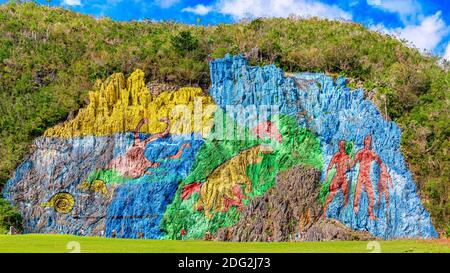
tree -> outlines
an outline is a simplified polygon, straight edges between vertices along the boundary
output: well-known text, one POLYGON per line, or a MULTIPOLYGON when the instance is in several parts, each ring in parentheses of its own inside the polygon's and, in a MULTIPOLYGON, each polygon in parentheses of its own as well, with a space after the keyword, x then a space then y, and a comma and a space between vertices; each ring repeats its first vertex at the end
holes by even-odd
POLYGON ((8 231, 10 226, 14 226, 17 229, 22 230, 22 223, 21 216, 17 210, 9 204, 6 200, 2 199, 0 199, 0 234, 4 234, 8 231))
POLYGON ((190 31, 181 31, 181 32, 171 38, 171 43, 173 47, 179 54, 184 55, 188 52, 195 50, 198 46, 198 40, 194 37, 192 35, 190 31))

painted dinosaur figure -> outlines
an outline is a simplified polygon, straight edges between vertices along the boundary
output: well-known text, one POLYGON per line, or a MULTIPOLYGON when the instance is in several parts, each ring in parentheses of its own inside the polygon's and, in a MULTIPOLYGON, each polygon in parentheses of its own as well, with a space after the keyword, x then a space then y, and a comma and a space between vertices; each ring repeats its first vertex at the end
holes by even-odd
POLYGON ((199 192, 199 198, 193 208, 199 211, 204 210, 205 217, 212 218, 212 212, 226 212, 233 205, 240 207, 244 206, 241 199, 249 197, 245 195, 252 191, 252 182, 246 173, 247 165, 254 164, 261 162, 263 158, 260 154, 260 144, 241 152, 221 165, 211 172, 204 183, 195 182, 183 187, 182 198, 187 200, 193 192, 199 192))
POLYGON ((186 200, 189 199, 192 193, 197 192, 197 193, 199 192, 201 187, 204 184, 201 182, 196 182, 189 184, 183 187, 182 194, 181 193, 181 198, 182 200, 186 200))
POLYGON ((94 192, 98 192, 103 194, 104 195, 108 195, 108 190, 104 181, 102 180, 96 179, 91 182, 85 181, 83 183, 79 184, 77 188, 81 190, 94 192))
MULTIPOLYGON (((158 120, 167 124, 166 128, 163 132, 157 133, 143 140, 139 139, 139 132, 142 125, 148 122, 148 119, 142 119, 137 126, 134 133, 134 142, 125 155, 120 156, 109 163, 106 168, 109 169, 114 169, 125 177, 132 178, 137 178, 142 176, 147 173, 149 168, 157 168, 161 164, 158 162, 152 162, 145 157, 145 148, 150 143, 168 135, 170 131, 170 121, 166 116, 158 120)), ((190 144, 183 144, 177 153, 166 159, 176 159, 180 157, 184 148, 186 147, 190 147, 190 144)))
POLYGON ((191 145, 189 143, 185 143, 183 144, 182 144, 180 148, 177 152, 177 153, 171 156, 166 158, 167 159, 179 159, 181 156, 183 151, 186 147, 191 148, 191 145))

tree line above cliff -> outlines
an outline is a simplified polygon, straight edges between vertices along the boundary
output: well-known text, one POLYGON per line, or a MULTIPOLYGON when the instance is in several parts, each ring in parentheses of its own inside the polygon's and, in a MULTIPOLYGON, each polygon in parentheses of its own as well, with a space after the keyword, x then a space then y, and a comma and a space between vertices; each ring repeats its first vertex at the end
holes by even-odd
POLYGON ((208 59, 223 57, 226 53, 244 54, 253 65, 274 64, 288 72, 323 72, 350 77, 353 87, 364 87, 368 95, 378 106, 385 116, 397 122, 403 129, 402 149, 417 184, 424 204, 431 213, 435 225, 441 229, 449 229, 449 160, 448 151, 450 134, 448 125, 449 113, 450 75, 447 64, 437 65, 437 57, 425 55, 396 39, 367 29, 360 24, 311 18, 259 19, 231 24, 208 26, 179 24, 175 22, 157 22, 147 21, 119 22, 106 18, 98 19, 59 8, 52 8, 31 3, 19 4, 11 2, 0 6, 0 185, 4 184, 29 150, 33 139, 43 133, 45 129, 66 119, 87 103, 87 94, 96 79, 104 79, 116 71, 129 74, 137 68, 145 71, 147 83, 151 81, 179 85, 200 86, 207 89, 210 82, 208 59))

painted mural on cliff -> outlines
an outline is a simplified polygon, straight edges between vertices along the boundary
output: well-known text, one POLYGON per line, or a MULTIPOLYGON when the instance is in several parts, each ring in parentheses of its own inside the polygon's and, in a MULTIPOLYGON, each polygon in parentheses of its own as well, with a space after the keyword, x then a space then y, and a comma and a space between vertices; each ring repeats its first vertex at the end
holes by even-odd
MULTIPOLYGON (((385 239, 408 237, 437 237, 428 213, 422 206, 413 181, 400 150, 400 130, 394 123, 384 120, 375 106, 363 96, 363 90, 349 90, 343 77, 335 79, 320 73, 303 73, 288 77, 275 66, 254 67, 248 65, 244 58, 228 56, 210 63, 212 85, 208 96, 200 88, 183 88, 151 95, 145 85, 143 71, 136 70, 126 81, 122 74, 115 74, 104 82, 98 82, 89 94, 90 103, 73 119, 49 129, 34 144, 34 150, 17 169, 5 188, 5 197, 18 206, 24 216, 25 232, 62 233, 109 236, 180 239, 180 231, 184 229, 186 238, 213 237, 224 228, 236 226, 248 205, 264 196, 279 203, 279 197, 269 197, 279 183, 279 175, 294 168, 304 173, 315 171, 322 174, 315 187, 319 193, 314 207, 321 206, 322 217, 337 220, 351 229, 366 232, 385 239)), ((305 209, 298 217, 309 223, 319 220, 305 209)), ((302 223, 296 222, 290 232, 301 236, 305 231, 302 223)), ((269 232, 259 238, 266 239, 274 236, 269 232)))

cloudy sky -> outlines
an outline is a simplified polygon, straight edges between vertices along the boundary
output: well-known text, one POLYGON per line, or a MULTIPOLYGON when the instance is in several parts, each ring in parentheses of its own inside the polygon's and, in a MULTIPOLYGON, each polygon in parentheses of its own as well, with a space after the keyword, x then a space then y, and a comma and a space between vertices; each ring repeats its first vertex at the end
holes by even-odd
MULTIPOLYGON (((286 17, 292 14, 307 16, 316 16, 325 18, 351 20, 361 23, 370 28, 383 32, 392 34, 407 40, 413 45, 423 50, 445 57, 450 61, 450 0, 311 0, 162 0, 53 0, 49 5, 57 5, 97 17, 107 16, 117 20, 139 20, 143 19, 162 20, 173 20, 186 23, 199 24, 208 24, 229 23, 244 18, 267 17, 286 17)), ((46 0, 39 0, 40 3, 48 4, 46 0)), ((0 0, 1 4, 8 0, 0 0)))

